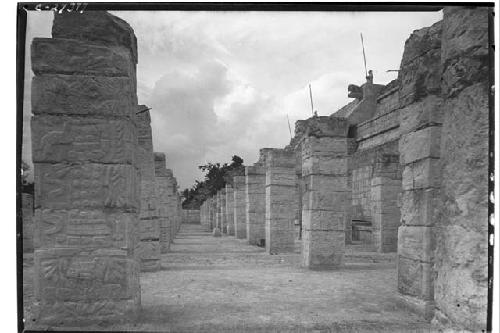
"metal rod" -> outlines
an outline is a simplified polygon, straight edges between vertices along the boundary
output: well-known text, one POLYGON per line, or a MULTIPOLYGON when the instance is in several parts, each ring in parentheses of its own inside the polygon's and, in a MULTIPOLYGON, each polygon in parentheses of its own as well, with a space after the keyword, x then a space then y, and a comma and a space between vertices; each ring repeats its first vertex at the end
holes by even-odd
POLYGON ((287 118, 289 131, 291 139, 293 138, 292 135, 292 134, 289 118, 287 113, 287 118))
POLYGON ((139 114, 147 111, 153 109, 151 108, 146 108, 146 109, 138 111, 138 112, 135 113, 138 114, 139 114))
POLYGON ((311 84, 309 84, 310 99, 311 103, 311 107, 312 115, 314 115, 313 99, 312 92, 311 84))
POLYGON ((365 53, 363 37, 362 33, 360 33, 361 40, 362 46, 363 55, 364 63, 365 72, 365 76, 368 76, 366 62, 366 57, 365 53))

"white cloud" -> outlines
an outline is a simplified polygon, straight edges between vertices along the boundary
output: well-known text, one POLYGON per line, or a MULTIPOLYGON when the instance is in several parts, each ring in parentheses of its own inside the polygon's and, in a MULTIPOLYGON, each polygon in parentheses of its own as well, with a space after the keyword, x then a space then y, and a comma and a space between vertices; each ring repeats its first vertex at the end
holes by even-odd
MULTIPOLYGON (((359 33, 363 32, 369 69, 373 69, 376 83, 387 83, 395 77, 395 73, 386 73, 386 69, 398 69, 405 42, 412 31, 432 24, 441 18, 441 13, 395 12, 172 12, 161 11, 128 12, 121 11, 112 13, 128 21, 134 29, 138 39, 139 62, 138 67, 138 102, 152 107, 154 150, 166 152, 168 165, 172 167, 182 187, 190 187, 195 178, 202 177, 197 166, 206 162, 228 162, 233 154, 240 155, 248 165, 256 161, 259 147, 284 147, 289 141, 287 114, 293 130, 295 120, 308 118, 311 114, 308 85, 312 84, 315 108, 320 115, 328 115, 347 103, 347 85, 351 83, 360 84, 365 80, 359 33)), ((33 19, 33 36, 50 28, 51 21, 33 19)))

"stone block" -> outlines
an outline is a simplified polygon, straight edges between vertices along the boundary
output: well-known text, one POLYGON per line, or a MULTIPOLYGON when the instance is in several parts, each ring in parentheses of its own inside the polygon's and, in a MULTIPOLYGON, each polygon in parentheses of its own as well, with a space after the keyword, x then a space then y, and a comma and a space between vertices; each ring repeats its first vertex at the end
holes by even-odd
POLYGON ((32 66, 33 71, 36 75, 49 74, 86 75, 93 76, 126 77, 135 75, 131 66, 130 53, 123 49, 97 45, 81 41, 68 39, 42 38, 35 38, 31 44, 32 66))
POLYGON ((426 158, 440 158, 441 126, 431 126, 420 130, 403 135, 402 136, 399 142, 400 163, 404 165, 426 158))
POLYGON ((417 297, 424 300, 432 300, 434 292, 433 289, 432 268, 432 264, 427 263, 423 263, 418 260, 409 259, 398 255, 397 259, 398 281, 398 289, 401 294, 417 297))
POLYGON ((402 173, 402 187, 404 191, 409 190, 429 188, 437 188, 440 186, 441 176, 441 164, 440 159, 431 158, 427 158, 405 166, 402 173))
POLYGON ((33 163, 85 162, 96 162, 111 164, 135 164, 136 133, 134 124, 129 120, 110 119, 106 120, 88 117, 65 117, 44 115, 32 117, 31 126, 33 146, 33 163))
MULTIPOLYGON (((140 292, 138 268, 135 260, 128 258, 126 252, 118 249, 105 249, 90 251, 77 249, 62 248, 58 249, 39 249, 35 251, 34 259, 35 265, 35 300, 42 301, 45 305, 58 303, 84 301, 96 302, 101 300, 110 303, 115 300, 131 299, 137 302, 140 298, 140 292)), ((83 307, 73 314, 79 316, 88 315, 83 307)), ((96 314, 103 315, 106 309, 95 309, 96 314)), ((62 312, 60 316, 66 316, 62 312)))
POLYGON ((399 112, 399 119, 401 135, 415 131, 420 128, 435 124, 442 124, 443 120, 442 97, 435 95, 429 95, 421 100, 403 107, 399 112))
POLYGON ((130 79, 121 77, 102 77, 70 75, 42 75, 33 77, 32 86, 31 101, 33 114, 78 115, 94 115, 116 117, 133 117, 135 111, 134 88, 130 79))
POLYGON ((310 210, 306 209, 302 211, 302 226, 303 230, 314 230, 323 231, 340 230, 344 231, 345 217, 345 213, 327 210, 310 210))
POLYGON ((35 190, 35 203, 37 207, 57 209, 76 208, 120 208, 133 211, 139 210, 139 196, 137 182, 137 173, 135 167, 128 165, 94 164, 53 164, 37 163, 35 167, 34 177, 36 185, 35 190))
POLYGON ((401 226, 398 230, 398 255, 405 258, 430 263, 433 261, 435 244, 434 236, 435 230, 433 227, 421 226, 401 226))
POLYGON ((489 29, 488 16, 491 9, 484 7, 478 7, 468 10, 457 7, 444 9, 442 55, 443 69, 443 92, 448 96, 457 96, 463 89, 476 82, 487 81, 490 70, 489 65, 489 29))
POLYGON ((73 39, 91 42, 104 45, 108 47, 120 47, 126 49, 132 56, 132 63, 136 64, 138 59, 137 54, 137 40, 133 30, 128 23, 121 19, 104 11, 85 11, 81 13, 76 11, 72 12, 55 13, 52 29, 52 38, 73 39))
POLYGON ((312 231, 306 230, 303 233, 302 248, 303 266, 313 269, 327 269, 338 268, 343 265, 345 248, 345 234, 343 230, 337 231, 320 231, 316 230, 312 231))
POLYGON ((324 210, 331 210, 340 212, 344 211, 344 207, 348 204, 350 200, 349 196, 349 192, 334 192, 312 191, 308 191, 306 195, 307 199, 303 201, 305 206, 309 209, 313 210, 317 209, 324 210))
POLYGON ((435 224, 435 219, 433 213, 437 203, 439 190, 437 189, 430 188, 426 189, 421 189, 406 191, 402 192, 401 201, 401 210, 402 224, 410 226, 413 225, 430 226, 435 224))
POLYGON ((295 186, 296 176, 295 171, 290 169, 280 168, 272 168, 272 170, 268 170, 266 177, 266 186, 272 185, 283 186, 295 186))
POLYGON ((308 184, 303 187, 313 189, 319 191, 340 192, 351 191, 351 186, 347 183, 349 182, 348 177, 341 177, 334 175, 324 175, 312 174, 303 178, 304 184, 308 184))
POLYGON ((348 169, 348 158, 343 158, 328 156, 314 156, 309 158, 303 159, 302 164, 302 176, 306 176, 311 174, 330 175, 347 175, 348 169))
POLYGON ((126 250, 131 253, 136 245, 137 241, 136 237, 138 226, 138 218, 136 213, 109 212, 105 212, 101 210, 80 210, 76 209, 66 210, 36 209, 35 216, 37 245, 41 248, 116 248, 126 250))

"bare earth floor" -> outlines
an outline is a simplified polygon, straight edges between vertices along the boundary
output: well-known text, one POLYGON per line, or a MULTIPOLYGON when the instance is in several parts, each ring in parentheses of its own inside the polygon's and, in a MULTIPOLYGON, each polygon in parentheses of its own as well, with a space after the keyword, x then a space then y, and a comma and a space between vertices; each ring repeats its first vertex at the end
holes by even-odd
MULTIPOLYGON (((393 254, 387 255, 347 252, 345 268, 334 271, 311 271, 300 267, 300 254, 276 255, 267 255, 262 248, 248 245, 245 241, 229 236, 214 238, 199 225, 183 224, 168 254, 162 256, 162 271, 141 274, 142 310, 139 318, 134 323, 86 328, 96 330, 157 331, 186 332, 290 332, 352 332, 367 331, 390 332, 430 332, 429 325, 421 318, 399 305, 396 288, 396 272, 393 254)), ((27 296, 25 307, 30 308, 29 304, 32 293, 28 281, 25 285, 27 296)), ((25 264, 25 279, 32 275, 32 268, 25 264)))

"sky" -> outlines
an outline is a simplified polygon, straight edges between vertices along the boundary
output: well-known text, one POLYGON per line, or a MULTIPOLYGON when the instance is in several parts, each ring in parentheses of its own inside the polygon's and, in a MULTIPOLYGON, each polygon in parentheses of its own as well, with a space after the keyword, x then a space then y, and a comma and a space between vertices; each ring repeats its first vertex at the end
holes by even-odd
MULTIPOLYGON (((212 162, 230 162, 231 157, 236 154, 244 159, 244 164, 251 165, 257 161, 259 149, 265 147, 283 148, 290 142, 289 122, 293 134, 295 121, 312 116, 308 85, 312 86, 314 108, 319 115, 330 115, 351 100, 347 96, 347 84, 363 84, 365 79, 360 33, 363 34, 368 69, 373 69, 375 83, 385 84, 396 78, 396 72, 385 72, 399 68, 405 41, 414 30, 431 25, 442 18, 442 12, 296 12, 118 11, 112 13, 127 21, 133 28, 137 37, 139 60, 137 71, 139 104, 144 104, 152 108, 151 112, 154 150, 167 153, 167 167, 173 170, 181 189, 192 186, 196 178, 202 181, 203 175, 197 166, 212 162)), ((33 37, 50 37, 53 14, 49 12, 28 12, 24 111, 23 120, 23 159, 31 163, 31 156, 29 120, 31 116, 30 93, 31 77, 29 46, 33 37)))

